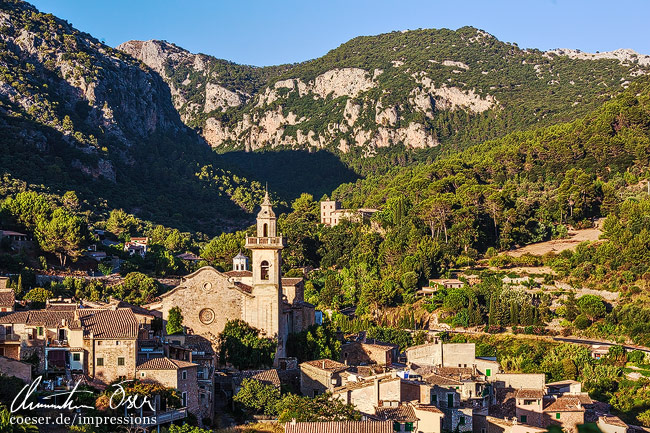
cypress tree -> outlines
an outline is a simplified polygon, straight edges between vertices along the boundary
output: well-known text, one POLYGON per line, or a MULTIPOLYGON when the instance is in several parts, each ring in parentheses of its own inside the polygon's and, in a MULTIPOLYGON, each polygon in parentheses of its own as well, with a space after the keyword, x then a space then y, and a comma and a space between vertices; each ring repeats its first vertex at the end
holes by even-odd
POLYGON ((495 295, 493 293, 490 297, 489 312, 489 316, 488 321, 489 325, 494 325, 496 320, 495 314, 496 315, 495 295))

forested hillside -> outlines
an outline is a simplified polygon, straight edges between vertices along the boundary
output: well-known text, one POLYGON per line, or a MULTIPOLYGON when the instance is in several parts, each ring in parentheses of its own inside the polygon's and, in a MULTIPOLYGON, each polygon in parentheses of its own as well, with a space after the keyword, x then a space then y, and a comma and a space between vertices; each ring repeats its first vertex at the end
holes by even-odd
POLYGON ((517 45, 502 42, 481 30, 465 27, 458 30, 418 30, 355 38, 317 59, 294 65, 259 68, 237 65, 203 55, 195 55, 163 41, 129 41, 117 47, 146 63, 161 74, 170 87, 175 104, 185 123, 196 129, 219 151, 279 148, 290 149, 326 149, 339 155, 349 164, 364 173, 380 171, 395 163, 403 165, 448 150, 461 148, 514 131, 571 119, 587 113, 622 90, 637 76, 648 72, 646 57, 628 53, 617 58, 578 56, 561 51, 522 50, 517 45))
POLYGON ((115 208, 123 208, 146 219, 187 230, 215 233, 241 224, 261 196, 262 186, 234 173, 215 155, 198 135, 182 123, 172 103, 167 85, 145 65, 75 29, 66 22, 48 14, 42 14, 26 3, 18 1, 4 1, 0 10, 0 169, 3 174, 1 196, 29 188, 61 196, 65 191, 74 190, 95 216, 100 216, 115 208))

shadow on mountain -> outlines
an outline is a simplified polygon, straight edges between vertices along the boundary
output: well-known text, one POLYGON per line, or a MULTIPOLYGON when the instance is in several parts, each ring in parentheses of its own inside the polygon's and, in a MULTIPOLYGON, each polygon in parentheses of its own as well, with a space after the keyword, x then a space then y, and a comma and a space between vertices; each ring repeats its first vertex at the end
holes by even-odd
POLYGON ((74 190, 83 201, 87 201, 97 214, 106 213, 111 209, 123 209, 147 220, 185 231, 200 231, 212 235, 238 228, 249 220, 250 215, 233 203, 225 193, 200 181, 195 175, 200 154, 205 157, 203 162, 208 163, 216 158, 210 149, 200 153, 200 147, 192 138, 180 133, 176 136, 156 134, 132 147, 130 155, 137 164, 114 163, 115 181, 108 180, 93 171, 98 163, 99 156, 85 153, 66 142, 66 138, 57 130, 24 118, 11 117, 0 114, 0 198, 24 188, 22 181, 31 189, 61 195, 68 190, 74 190))
POLYGON ((276 192, 281 198, 289 202, 304 193, 312 194, 315 200, 319 199, 325 194, 329 194, 341 184, 355 181, 360 178, 354 171, 349 168, 335 155, 326 151, 279 150, 279 151, 247 152, 242 151, 230 152, 219 155, 222 165, 243 176, 250 180, 255 180, 263 184, 268 182, 269 190, 276 192))

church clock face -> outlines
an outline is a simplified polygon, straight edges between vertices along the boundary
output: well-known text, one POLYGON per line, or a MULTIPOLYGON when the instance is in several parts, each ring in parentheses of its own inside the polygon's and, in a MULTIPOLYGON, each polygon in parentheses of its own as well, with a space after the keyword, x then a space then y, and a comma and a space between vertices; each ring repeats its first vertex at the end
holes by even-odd
POLYGON ((199 313, 199 319, 203 324, 207 325, 213 322, 215 317, 215 314, 213 310, 209 308, 203 308, 199 313))

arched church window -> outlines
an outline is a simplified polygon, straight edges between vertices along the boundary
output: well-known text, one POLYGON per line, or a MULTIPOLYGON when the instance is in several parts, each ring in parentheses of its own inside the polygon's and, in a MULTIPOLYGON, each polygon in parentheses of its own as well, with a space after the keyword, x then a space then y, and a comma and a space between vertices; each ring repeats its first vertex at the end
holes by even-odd
POLYGON ((266 223, 264 223, 263 228, 263 237, 268 237, 268 224, 266 223))
POLYGON ((262 261, 261 264, 261 279, 264 280, 269 280, 269 263, 266 261, 262 261))

